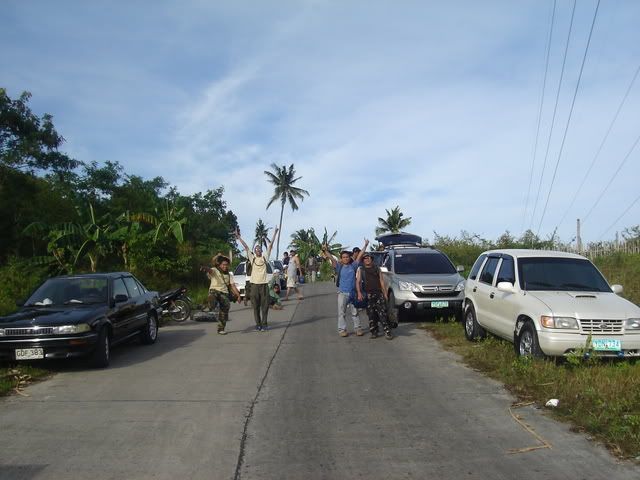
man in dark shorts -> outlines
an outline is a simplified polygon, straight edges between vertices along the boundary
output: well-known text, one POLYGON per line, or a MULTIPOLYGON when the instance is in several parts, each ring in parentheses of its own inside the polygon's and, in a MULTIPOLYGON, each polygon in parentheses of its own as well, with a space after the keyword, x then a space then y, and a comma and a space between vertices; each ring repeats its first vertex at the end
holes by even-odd
POLYGON ((371 338, 377 338, 379 330, 379 323, 382 323, 382 327, 385 333, 385 338, 390 340, 394 338, 388 318, 387 307, 387 293, 384 284, 383 276, 379 267, 374 264, 372 256, 368 252, 362 256, 363 266, 359 267, 356 274, 356 287, 358 300, 363 301, 366 296, 367 304, 366 308, 369 319, 369 328, 371 338))

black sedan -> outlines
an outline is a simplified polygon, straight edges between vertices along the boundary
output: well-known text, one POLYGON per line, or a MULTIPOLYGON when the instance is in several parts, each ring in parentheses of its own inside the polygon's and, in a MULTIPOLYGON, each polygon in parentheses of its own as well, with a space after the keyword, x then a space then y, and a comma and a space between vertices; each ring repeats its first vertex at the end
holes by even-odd
POLYGON ((149 291, 130 273, 120 272, 56 277, 46 280, 26 301, 17 312, 0 318, 0 360, 25 360, 63 358, 86 356, 94 367, 105 367, 110 363, 110 347, 139 334, 143 344, 151 344, 156 341, 158 332, 158 318, 160 311, 157 293, 149 291))

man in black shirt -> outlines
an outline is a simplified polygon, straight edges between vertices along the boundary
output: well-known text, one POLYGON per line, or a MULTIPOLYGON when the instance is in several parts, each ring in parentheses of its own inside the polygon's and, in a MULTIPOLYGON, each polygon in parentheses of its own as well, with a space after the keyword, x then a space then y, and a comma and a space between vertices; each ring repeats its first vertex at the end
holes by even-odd
POLYGON ((379 323, 381 323, 387 339, 392 340, 393 336, 388 318, 387 309, 387 294, 384 284, 382 272, 374 263, 370 253, 365 253, 362 258, 364 265, 358 269, 356 276, 356 287, 358 300, 362 302, 366 296, 367 302, 367 314, 369 318, 369 325, 371 338, 378 338, 379 323))

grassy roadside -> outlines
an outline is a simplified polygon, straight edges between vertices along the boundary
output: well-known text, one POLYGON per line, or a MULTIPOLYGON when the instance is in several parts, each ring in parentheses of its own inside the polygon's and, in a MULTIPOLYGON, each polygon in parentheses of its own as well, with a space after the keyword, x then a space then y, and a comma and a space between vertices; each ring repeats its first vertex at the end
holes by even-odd
POLYGON ((603 443, 619 457, 640 459, 640 362, 571 359, 558 364, 550 360, 516 359, 512 344, 495 337, 489 337, 481 342, 473 343, 466 341, 460 323, 445 322, 424 324, 424 328, 447 349, 459 353, 468 365, 505 384, 508 389, 523 401, 533 401, 542 406, 551 398, 559 399, 559 406, 552 411, 555 416, 572 423, 576 430, 586 432, 603 443))
POLYGON ((45 378, 51 373, 46 370, 27 365, 12 366, 0 365, 0 396, 3 396, 12 393, 22 394, 22 388, 36 380, 45 378))

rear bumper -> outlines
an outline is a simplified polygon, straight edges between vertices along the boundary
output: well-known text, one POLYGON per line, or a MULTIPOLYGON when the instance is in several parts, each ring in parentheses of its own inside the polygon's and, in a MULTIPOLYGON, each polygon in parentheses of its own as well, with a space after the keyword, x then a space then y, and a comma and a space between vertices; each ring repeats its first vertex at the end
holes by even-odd
MULTIPOLYGON (((589 336, 577 333, 561 333, 550 331, 538 331, 538 339, 541 350, 548 356, 565 356, 578 351, 588 351, 587 344, 589 336)), ((621 345, 621 351, 591 351, 595 355, 609 357, 640 357, 640 334, 613 335, 594 335, 591 339, 615 339, 620 341, 621 345)))
POLYGON ((73 336, 17 338, 0 339, 0 359, 5 360, 15 360, 15 349, 38 348, 43 348, 45 359, 60 358, 66 358, 83 356, 92 352, 95 348, 98 334, 91 332, 86 334, 73 336))

